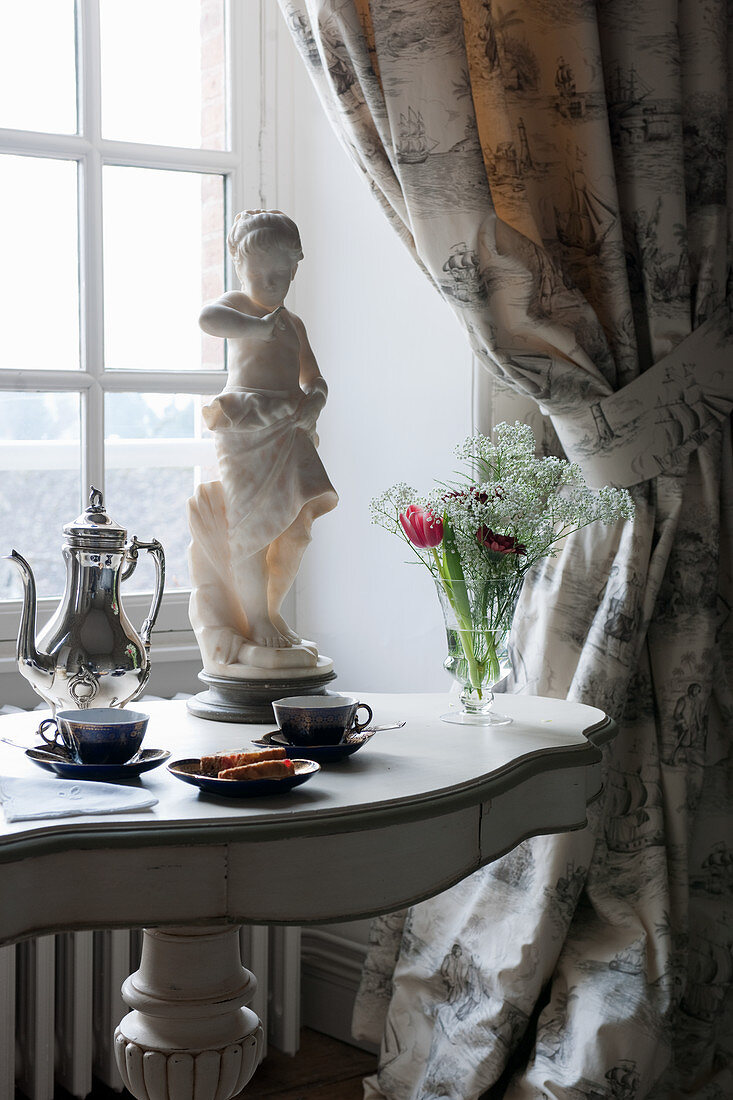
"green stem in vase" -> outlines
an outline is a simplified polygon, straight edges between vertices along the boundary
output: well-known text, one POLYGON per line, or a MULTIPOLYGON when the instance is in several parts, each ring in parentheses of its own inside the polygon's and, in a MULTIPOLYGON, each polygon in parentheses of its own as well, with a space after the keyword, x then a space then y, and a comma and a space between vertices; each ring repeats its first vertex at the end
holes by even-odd
POLYGON ((457 625, 457 633, 467 662, 470 683, 473 690, 482 698, 482 674, 474 652, 473 639, 473 624, 467 588, 458 552, 455 545, 455 537, 448 521, 444 518, 443 561, 433 547, 432 551, 442 586, 456 617, 457 625))
POLYGON ((473 631, 465 628, 459 628, 458 633, 461 644, 468 666, 469 679, 472 688, 478 695, 479 699, 482 699, 482 678, 481 670, 475 656, 473 646, 473 631))
POLYGON ((496 649, 496 641, 494 632, 486 630, 484 634, 487 649, 486 664, 489 684, 492 685, 498 680, 500 672, 500 665, 496 649))

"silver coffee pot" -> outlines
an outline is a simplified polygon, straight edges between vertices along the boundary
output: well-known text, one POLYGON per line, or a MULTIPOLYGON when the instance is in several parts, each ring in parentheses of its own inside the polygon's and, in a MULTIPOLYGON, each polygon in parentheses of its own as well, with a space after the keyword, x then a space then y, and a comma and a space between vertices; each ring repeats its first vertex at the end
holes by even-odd
POLYGON ((36 586, 30 565, 15 550, 7 557, 19 567, 24 587, 24 599, 18 637, 17 652, 18 667, 35 691, 51 706, 51 710, 124 705, 142 693, 150 675, 150 637, 161 603, 165 577, 164 551, 159 541, 141 542, 135 537, 127 544, 127 531, 112 521, 105 511, 102 493, 92 487, 89 508, 73 522, 65 525, 62 550, 66 563, 66 587, 60 606, 36 640, 36 586), (135 571, 140 549, 153 554, 156 571, 156 583, 150 611, 138 635, 131 625, 121 604, 120 585, 135 571))

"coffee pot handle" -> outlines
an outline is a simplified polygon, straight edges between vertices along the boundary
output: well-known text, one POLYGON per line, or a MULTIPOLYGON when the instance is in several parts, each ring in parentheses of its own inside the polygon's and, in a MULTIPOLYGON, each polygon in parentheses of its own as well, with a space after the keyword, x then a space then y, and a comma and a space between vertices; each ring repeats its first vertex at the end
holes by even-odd
POLYGON ((137 565, 139 551, 144 550, 153 555, 156 573, 155 589, 149 613, 143 624, 139 633, 141 641, 148 651, 150 644, 150 637, 160 609, 165 581, 165 556, 163 548, 159 541, 155 539, 149 542, 143 542, 134 537, 126 550, 126 554, 129 564, 120 577, 123 581, 132 575, 137 565))

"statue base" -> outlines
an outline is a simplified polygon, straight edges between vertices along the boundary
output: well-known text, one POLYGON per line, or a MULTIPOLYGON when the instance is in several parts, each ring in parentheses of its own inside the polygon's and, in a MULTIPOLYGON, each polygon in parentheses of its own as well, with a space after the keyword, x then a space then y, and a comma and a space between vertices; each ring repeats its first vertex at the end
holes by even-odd
POLYGON ((275 723, 272 701, 294 695, 326 695, 326 685, 337 677, 331 665, 326 671, 314 670, 312 674, 287 677, 247 679, 214 676, 202 671, 198 678, 207 686, 207 690, 187 700, 187 709, 194 716, 214 721, 252 724, 275 723))

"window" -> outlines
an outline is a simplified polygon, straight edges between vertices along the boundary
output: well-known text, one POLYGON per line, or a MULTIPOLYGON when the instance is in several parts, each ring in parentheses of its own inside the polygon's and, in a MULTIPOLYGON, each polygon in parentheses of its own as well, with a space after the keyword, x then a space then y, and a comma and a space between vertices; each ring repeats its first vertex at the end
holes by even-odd
MULTIPOLYGON (((227 284, 225 230, 231 211, 244 205, 241 167, 244 127, 229 73, 244 70, 240 5, 219 0, 26 0, 3 6, 0 16, 0 240, 0 311, 0 526, 3 554, 15 547, 33 566, 40 597, 58 597, 63 587, 62 526, 84 510, 91 485, 103 490, 110 516, 142 539, 158 538, 166 548, 168 627, 187 628, 186 500, 199 480, 213 477, 213 446, 201 426, 200 407, 223 384, 224 346, 198 329, 197 318, 202 302, 220 294, 227 284)), ((0 562, 0 601, 18 600, 22 589, 11 565, 0 562)), ((128 585, 152 589, 153 569, 142 562, 128 585)))

